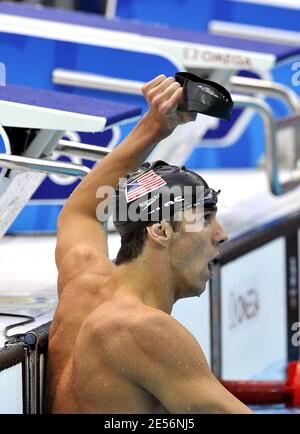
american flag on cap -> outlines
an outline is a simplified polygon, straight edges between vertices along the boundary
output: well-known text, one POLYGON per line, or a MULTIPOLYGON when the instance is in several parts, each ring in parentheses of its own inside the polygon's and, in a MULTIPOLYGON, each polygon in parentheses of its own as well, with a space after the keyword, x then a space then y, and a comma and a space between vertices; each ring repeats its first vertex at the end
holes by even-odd
POLYGON ((167 184, 164 179, 159 176, 152 170, 143 174, 137 178, 133 181, 127 184, 126 189, 126 199, 127 203, 139 198, 148 193, 158 189, 163 186, 167 184))

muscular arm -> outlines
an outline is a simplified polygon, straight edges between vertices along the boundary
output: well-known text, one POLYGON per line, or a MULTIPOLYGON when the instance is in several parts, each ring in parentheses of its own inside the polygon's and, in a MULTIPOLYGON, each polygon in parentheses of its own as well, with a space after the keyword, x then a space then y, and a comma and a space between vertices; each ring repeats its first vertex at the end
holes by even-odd
POLYGON ((99 204, 99 200, 95 195, 100 186, 110 186, 115 188, 120 178, 124 177, 128 172, 133 170, 145 160, 157 143, 172 133, 176 126, 192 119, 185 114, 180 114, 176 111, 182 92, 180 85, 171 78, 160 75, 143 87, 143 93, 150 107, 141 120, 121 144, 93 168, 91 172, 78 186, 65 204, 58 221, 58 239, 56 253, 56 260, 58 268, 62 267, 66 270, 71 269, 71 274, 75 272, 74 265, 76 264, 77 273, 82 273, 86 268, 87 263, 96 269, 95 264, 104 261, 105 268, 109 264, 105 260, 108 252, 106 238, 103 226, 96 218, 96 209, 99 204))
POLYGON ((160 313, 139 321, 138 326, 130 328, 123 337, 117 337, 111 344, 111 351, 120 356, 114 358, 114 369, 118 370, 123 373, 134 382, 157 398, 160 403, 171 413, 251 413, 251 410, 224 388, 211 372, 201 349, 194 337, 178 322, 164 313, 160 313), (123 346, 125 339, 127 351, 116 351, 119 346, 123 346))

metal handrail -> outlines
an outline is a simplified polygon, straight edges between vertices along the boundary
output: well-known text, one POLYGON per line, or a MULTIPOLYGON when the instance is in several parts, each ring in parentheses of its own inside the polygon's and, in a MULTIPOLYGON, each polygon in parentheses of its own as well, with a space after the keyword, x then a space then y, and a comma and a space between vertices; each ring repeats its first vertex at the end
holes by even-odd
POLYGON ((100 147, 95 145, 92 145, 65 140, 63 139, 59 141, 57 146, 54 150, 67 155, 74 156, 78 156, 84 158, 98 161, 97 160, 101 159, 110 153, 112 149, 104 147, 100 147))
POLYGON ((268 104, 261 99, 242 95, 233 95, 233 100, 236 106, 244 108, 246 107, 251 108, 258 112, 263 120, 265 136, 266 161, 266 165, 268 180, 272 193, 276 195, 281 195, 290 191, 300 185, 300 173, 293 172, 293 179, 280 183, 279 174, 277 150, 277 136, 276 134, 278 130, 300 123, 300 114, 292 115, 277 121, 274 119, 273 114, 268 104))
POLYGON ((124 79, 109 77, 98 74, 85 72, 81 72, 65 69, 57 68, 52 71, 52 82, 56 84, 79 87, 97 90, 101 90, 117 92, 135 95, 142 95, 142 90, 141 92, 142 86, 146 83, 142 82, 124 79))
POLYGON ((289 107, 292 112, 299 112, 300 108, 300 104, 298 96, 296 93, 286 86, 279 83, 273 82, 271 81, 245 77, 234 76, 230 78, 230 87, 233 91, 240 92, 245 92, 262 93, 267 96, 275 97, 283 100, 289 107))
POLYGON ((287 116, 282 118, 277 121, 277 126, 279 129, 283 129, 291 127, 300 127, 300 114, 296 114, 296 115, 287 116))
POLYGON ((282 194, 283 190, 279 180, 276 136, 276 123, 273 117, 273 114, 268 104, 261 99, 242 95, 233 95, 233 99, 235 106, 245 108, 245 107, 253 109, 260 114, 264 124, 266 157, 266 166, 268 179, 271 190, 273 194, 278 195, 282 194))
MULTIPOLYGON (((269 177, 273 178, 272 184, 274 184, 272 190, 273 194, 282 194, 293 189, 300 184, 300 173, 297 175, 297 164, 300 144, 299 141, 297 131, 294 131, 295 137, 295 145, 296 155, 293 170, 293 179, 284 183, 280 183, 277 164, 275 166, 275 158, 278 163, 277 154, 277 138, 276 133, 281 130, 290 127, 300 127, 300 102, 297 94, 286 86, 281 84, 270 81, 243 77, 231 77, 230 82, 231 89, 237 91, 259 93, 264 95, 278 98, 283 100, 289 108, 292 114, 291 114, 273 122, 274 134, 272 134, 274 142, 273 151, 273 159, 269 163, 267 155, 267 164, 273 165, 273 169, 268 169, 269 177), (270 175, 272 171, 274 175, 270 175)), ((269 128, 268 122, 264 122, 265 128, 269 128)), ((265 133, 268 137, 271 134, 267 132, 265 133)))
POLYGON ((48 159, 40 159, 21 156, 4 154, 2 153, 0 156, 0 166, 9 169, 13 169, 25 171, 32 171, 41 173, 52 174, 57 174, 77 177, 82 178, 87 175, 91 171, 88 167, 67 162, 47 160, 48 159))

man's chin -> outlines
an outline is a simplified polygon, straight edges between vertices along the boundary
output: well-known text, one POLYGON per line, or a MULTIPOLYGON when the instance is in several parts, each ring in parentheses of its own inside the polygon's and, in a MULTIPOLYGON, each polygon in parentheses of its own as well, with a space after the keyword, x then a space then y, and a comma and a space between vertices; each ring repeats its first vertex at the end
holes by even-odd
POLYGON ((206 284, 198 290, 198 294, 197 294, 199 298, 205 291, 206 289, 206 284))
POLYGON ((208 280, 208 278, 205 282, 201 282, 201 284, 193 287, 190 285, 189 287, 186 285, 184 293, 180 293, 182 294, 175 300, 177 301, 183 298, 186 298, 199 297, 205 292, 208 280))
POLYGON ((206 283, 202 284, 204 285, 199 286, 195 289, 194 293, 189 296, 191 297, 200 297, 205 291, 206 287, 206 283))

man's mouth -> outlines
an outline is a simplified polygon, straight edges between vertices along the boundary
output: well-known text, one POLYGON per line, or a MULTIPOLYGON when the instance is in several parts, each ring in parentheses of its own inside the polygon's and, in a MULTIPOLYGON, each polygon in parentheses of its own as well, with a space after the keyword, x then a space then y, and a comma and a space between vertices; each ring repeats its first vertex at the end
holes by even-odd
POLYGON ((213 274, 213 261, 211 261, 208 263, 208 267, 210 278, 212 278, 213 274))
POLYGON ((213 275, 214 265, 215 263, 218 258, 219 255, 216 255, 212 260, 208 262, 208 268, 210 276, 211 279, 213 275))

